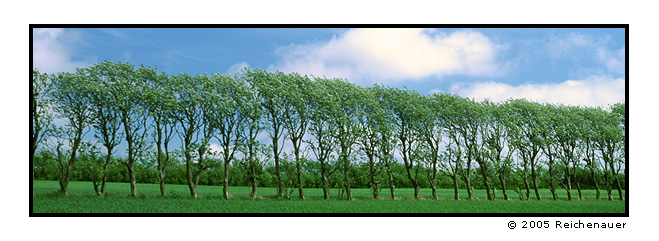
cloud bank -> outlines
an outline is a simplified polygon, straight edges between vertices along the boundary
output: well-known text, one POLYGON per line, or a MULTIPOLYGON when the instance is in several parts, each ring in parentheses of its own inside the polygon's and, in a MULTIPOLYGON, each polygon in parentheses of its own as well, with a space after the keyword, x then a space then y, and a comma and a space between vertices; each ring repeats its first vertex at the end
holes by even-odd
POLYGON ((469 85, 459 84, 454 84, 451 88, 451 92, 456 93, 461 96, 475 99, 479 101, 486 99, 496 102, 503 101, 510 98, 519 99, 524 98, 528 100, 543 103, 547 102, 550 103, 571 105, 578 106, 605 106, 625 100, 625 82, 624 78, 614 78, 607 76, 591 76, 582 80, 568 80, 561 83, 535 84, 529 84, 514 86, 505 83, 491 82, 477 83, 469 85))
POLYGON ((458 75, 485 76, 497 75, 501 73, 501 66, 496 62, 497 54, 501 47, 479 32, 471 31, 457 31, 450 34, 440 33, 432 29, 352 29, 326 42, 298 45, 294 44, 279 48, 274 52, 282 58, 278 64, 270 67, 285 72, 295 72, 320 76, 345 78, 354 82, 370 83, 377 82, 391 83, 406 80, 416 80, 432 76, 458 75))

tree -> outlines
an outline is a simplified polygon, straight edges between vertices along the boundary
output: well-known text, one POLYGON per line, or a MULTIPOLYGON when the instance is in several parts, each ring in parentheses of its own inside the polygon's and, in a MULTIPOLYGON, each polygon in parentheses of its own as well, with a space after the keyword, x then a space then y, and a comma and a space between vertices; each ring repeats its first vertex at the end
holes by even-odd
POLYGON ((332 121, 332 113, 334 113, 336 106, 332 103, 338 103, 335 95, 328 94, 327 90, 331 85, 331 80, 324 78, 315 78, 315 82, 312 82, 313 86, 310 90, 309 95, 310 99, 309 124, 309 134, 315 138, 315 143, 308 141, 310 147, 320 165, 321 183, 322 181, 324 199, 329 201, 329 177, 338 169, 338 165, 331 166, 330 160, 332 157, 332 153, 336 148, 336 140, 334 135, 337 131, 336 123, 332 121))
POLYGON ((353 200, 350 186, 350 171, 351 163, 350 159, 353 147, 356 143, 359 136, 360 128, 357 117, 359 110, 358 99, 362 98, 357 86, 342 79, 332 79, 328 87, 328 94, 336 97, 336 101, 331 108, 335 110, 332 114, 332 120, 337 129, 333 137, 338 140, 339 148, 339 161, 343 167, 344 186, 347 200, 353 200))
POLYGON ((171 82, 165 73, 158 74, 157 69, 143 68, 142 72, 145 78, 147 87, 144 93, 146 105, 145 105, 152 120, 154 129, 153 136, 156 146, 156 163, 159 174, 159 183, 161 196, 166 196, 165 181, 167 167, 170 159, 169 144, 173 137, 177 123, 173 113, 176 109, 176 101, 171 82))
POLYGON ((95 138, 106 148, 107 154, 104 162, 94 169, 99 168, 99 173, 98 182, 94 180, 95 189, 98 196, 104 196, 107 177, 107 170, 113 159, 112 156, 114 148, 119 145, 123 137, 119 131, 122 123, 119 117, 119 111, 114 101, 116 99, 112 90, 113 86, 116 82, 116 73, 112 72, 113 67, 111 62, 104 62, 93 66, 88 69, 90 83, 89 88, 89 96, 92 100, 93 126, 95 130, 95 138), (100 183, 100 189, 97 187, 97 183, 100 183))
POLYGON ((275 166, 275 170, 277 179, 277 197, 281 198, 284 194, 284 182, 281 174, 280 161, 280 155, 283 148, 280 142, 284 133, 283 126, 283 121, 285 108, 282 95, 284 90, 282 80, 286 75, 280 72, 270 73, 259 69, 255 70, 247 69, 244 72, 245 77, 250 85, 257 90, 260 98, 261 107, 265 110, 265 118, 269 124, 266 129, 271 140, 272 154, 275 166))
POLYGON ((76 161, 76 155, 81 145, 83 138, 92 122, 92 100, 88 97, 86 85, 88 85, 88 81, 86 77, 83 69, 77 69, 75 73, 59 73, 56 77, 52 79, 54 89, 53 96, 55 108, 61 118, 66 118, 68 122, 65 129, 60 129, 58 136, 67 139, 70 147, 70 157, 68 161, 63 160, 63 154, 61 149, 62 143, 59 143, 57 147, 57 159, 60 164, 62 170, 60 178, 60 193, 64 195, 68 195, 67 188, 71 178, 71 173, 76 161))
POLYGON ((240 132, 241 136, 241 144, 245 158, 240 163, 243 168, 246 172, 251 185, 251 191, 250 195, 252 198, 256 198, 257 188, 257 176, 262 172, 264 160, 258 156, 259 153, 270 154, 266 148, 261 143, 256 140, 259 133, 264 129, 265 125, 263 118, 264 112, 260 105, 260 100, 258 94, 255 89, 245 88, 244 93, 245 98, 244 103, 240 107, 240 111, 245 121, 240 132))
POLYGON ((248 97, 246 93, 247 86, 245 82, 238 81, 230 76, 215 74, 213 77, 217 89, 216 94, 212 99, 207 99, 210 103, 214 105, 212 116, 208 121, 217 128, 218 134, 216 137, 220 144, 220 153, 222 157, 224 166, 224 174, 223 197, 228 200, 229 196, 228 190, 229 184, 229 165, 234 158, 236 149, 239 147, 242 128, 245 124, 244 105, 248 97))
POLYGON ((116 62, 113 64, 108 64, 110 74, 114 76, 116 83, 111 87, 115 98, 114 102, 119 111, 119 115, 124 129, 124 133, 127 144, 127 149, 128 155, 126 161, 119 161, 127 167, 130 179, 130 192, 132 197, 137 197, 137 190, 135 174, 136 170, 135 163, 143 154, 146 148, 146 143, 145 138, 148 131, 147 121, 148 115, 145 105, 143 93, 146 79, 143 67, 136 72, 133 64, 129 63, 116 62))
POLYGON ((186 169, 185 177, 192 197, 197 199, 197 193, 194 178, 196 173, 199 173, 208 166, 199 164, 195 165, 194 158, 198 140, 199 140, 198 133, 203 123, 202 114, 202 110, 200 106, 202 96, 198 89, 192 76, 186 73, 174 75, 171 78, 175 93, 176 99, 176 113, 175 117, 180 125, 180 130, 177 131, 181 141, 181 151, 184 156, 186 169))
POLYGON ((459 96, 440 93, 433 94, 433 98, 437 99, 435 103, 435 111, 444 125, 445 136, 449 139, 447 141, 445 154, 441 156, 440 167, 442 172, 453 180, 454 192, 454 199, 459 201, 459 195, 458 191, 459 187, 459 179, 462 168, 463 149, 461 132, 458 131, 458 127, 461 123, 457 113, 459 110, 454 103, 459 100, 459 96))
POLYGON ((309 90, 311 83, 307 76, 302 76, 296 73, 292 73, 285 78, 283 78, 284 89, 283 90, 283 99, 285 108, 283 122, 284 127, 287 131, 287 136, 293 145, 294 152, 297 171, 297 180, 299 195, 299 199, 304 199, 301 164, 300 157, 300 148, 309 123, 309 90))
MULTIPOLYGON (((31 115, 30 146, 30 158, 33 160, 37 149, 42 142, 46 138, 51 134, 53 126, 53 113, 48 109, 52 108, 52 99, 50 98, 51 92, 51 86, 49 82, 49 75, 42 73, 35 69, 32 74, 31 83, 31 102, 30 111, 31 115)), ((32 170, 35 168, 32 162, 32 170)), ((34 175, 32 171, 32 179, 34 179, 34 175)))
POLYGON ((388 102, 389 94, 388 88, 377 85, 370 88, 379 107, 378 112, 375 116, 375 121, 376 131, 380 137, 376 140, 375 145, 377 148, 377 155, 387 175, 391 199, 396 200, 395 191, 393 165, 397 162, 394 158, 394 150, 397 142, 395 136, 396 127, 394 114, 389 101, 388 102))
POLYGON ((537 173, 538 156, 540 152, 542 144, 540 133, 537 129, 540 124, 538 119, 540 104, 530 102, 524 99, 519 99, 515 100, 510 100, 505 103, 508 112, 509 110, 508 128, 510 143, 520 154, 523 161, 523 169, 524 171, 523 180, 527 190, 527 200, 530 195, 530 190, 527 179, 528 167, 530 166, 533 185, 537 200, 541 199, 538 186, 537 173))
POLYGON ((420 143, 417 131, 418 119, 417 107, 421 105, 420 96, 416 91, 406 91, 395 89, 390 89, 391 93, 389 101, 392 103, 392 109, 395 116, 395 121, 397 129, 398 140, 399 149, 403 158, 408 177, 414 188, 414 195, 415 199, 419 199, 420 191, 417 179, 421 152, 420 143))
POLYGON ((549 187, 552 194, 553 200, 558 200, 558 195, 556 192, 555 182, 556 176, 554 172, 555 164, 557 157, 558 146, 556 139, 556 130, 559 123, 556 117, 557 111, 554 105, 548 104, 541 107, 541 113, 538 117, 539 119, 538 132, 540 135, 542 143, 541 145, 542 151, 548 160, 547 164, 549 175, 549 187))
POLYGON ((566 190, 568 198, 568 200, 572 200, 572 180, 580 162, 577 150, 581 136, 579 129, 581 127, 582 119, 575 113, 574 109, 563 105, 557 106, 557 123, 561 123, 556 127, 556 136, 559 158, 560 159, 565 171, 565 182, 562 184, 566 190))
POLYGON ((427 174, 428 180, 430 184, 432 192, 432 198, 437 201, 438 199, 436 187, 437 173, 441 155, 440 148, 442 140, 442 134, 444 127, 437 112, 441 110, 443 104, 439 98, 436 95, 432 97, 421 96, 421 105, 419 105, 417 109, 419 125, 416 126, 416 132, 419 133, 422 140, 425 144, 427 154, 421 159, 427 166, 429 170, 427 174))
POLYGON ((616 153, 620 152, 625 153, 626 151, 624 144, 626 127, 624 119, 624 109, 621 108, 622 104, 616 104, 613 107, 611 112, 604 111, 600 112, 595 120, 599 120, 595 123, 594 141, 595 146, 599 151, 605 166, 606 172, 605 177, 608 194, 608 199, 612 201, 611 186, 616 183, 619 194, 619 199, 623 200, 621 185, 618 176, 618 171, 615 166, 616 162, 622 162, 622 158, 618 158, 616 153))
POLYGON ((378 147, 379 142, 382 138, 378 129, 379 125, 378 120, 384 113, 378 99, 376 99, 377 94, 375 89, 360 89, 363 93, 363 98, 359 99, 361 108, 358 116, 359 124, 362 128, 358 141, 361 151, 366 155, 367 159, 369 174, 369 183, 374 200, 379 198, 380 182, 378 177, 381 174, 379 162, 376 158, 378 158, 378 147))
POLYGON ((509 200, 506 187, 506 178, 511 170, 513 147, 507 140, 506 116, 505 109, 499 105, 488 101, 484 101, 483 104, 485 108, 484 122, 486 123, 484 128, 481 129, 481 137, 483 140, 484 145, 483 152, 484 156, 489 159, 499 180, 502 191, 504 196, 504 200, 509 200))

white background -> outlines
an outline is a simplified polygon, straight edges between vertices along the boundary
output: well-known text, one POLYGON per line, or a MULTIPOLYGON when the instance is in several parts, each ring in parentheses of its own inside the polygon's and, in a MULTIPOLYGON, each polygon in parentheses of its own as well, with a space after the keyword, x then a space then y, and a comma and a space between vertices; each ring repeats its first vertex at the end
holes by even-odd
POLYGON ((316 240, 358 239, 379 240, 435 240, 468 238, 556 240, 581 238, 611 240, 629 237, 643 237, 646 231, 656 230, 657 176, 656 141, 656 120, 657 42, 656 8, 648 5, 625 3, 621 1, 553 1, 549 2, 521 1, 398 1, 370 3, 343 0, 330 2, 300 1, 240 1, 208 4, 203 1, 154 1, 112 1, 17 1, 13 6, 4 1, 0 9, 2 73, 0 95, 2 99, 2 153, 0 173, 1 183, 0 240, 129 240, 140 239, 159 240, 202 239, 206 240, 263 239, 316 240), (630 177, 630 218, 625 218, 449 218, 247 218, 29 218, 29 162, 27 128, 29 121, 28 101, 29 55, 29 24, 70 24, 107 24, 122 23, 154 24, 159 23, 223 24, 230 23, 329 23, 486 24, 630 24, 629 61, 630 177), (558 230, 554 228, 555 220, 591 222, 626 222, 626 228, 622 230, 558 230), (549 220, 553 227, 548 230, 520 230, 519 225, 522 220, 549 220), (510 220, 518 221, 518 228, 510 231, 506 226, 510 220))

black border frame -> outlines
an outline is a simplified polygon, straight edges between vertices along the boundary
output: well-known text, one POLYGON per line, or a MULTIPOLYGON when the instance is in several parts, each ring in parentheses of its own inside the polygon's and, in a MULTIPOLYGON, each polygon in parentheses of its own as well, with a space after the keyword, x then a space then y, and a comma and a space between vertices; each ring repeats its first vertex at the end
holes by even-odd
MULTIPOLYGON (((625 28, 625 151, 625 213, 620 213, 33 213, 33 182, 32 178, 33 170, 33 157, 31 152, 29 158, 29 186, 30 190, 29 205, 29 217, 629 217, 629 24, 29 24, 29 66, 30 80, 32 80, 33 60, 33 37, 34 28, 125 28, 129 27, 148 28, 409 28, 413 27, 418 28, 625 28)), ((32 115, 30 111, 30 134, 32 134, 32 115)), ((30 81, 30 93, 32 93, 32 86, 30 81)), ((30 106, 32 101, 30 97, 30 106)))

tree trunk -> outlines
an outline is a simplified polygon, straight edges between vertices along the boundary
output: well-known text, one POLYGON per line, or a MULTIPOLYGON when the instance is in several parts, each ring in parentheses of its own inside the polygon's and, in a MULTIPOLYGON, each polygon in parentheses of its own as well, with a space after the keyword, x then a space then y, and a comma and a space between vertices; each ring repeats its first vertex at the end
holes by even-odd
POLYGON ((509 200, 508 196, 506 191, 505 178, 504 176, 500 174, 499 177, 500 182, 502 189, 503 194, 504 196, 504 200, 509 200))
POLYGON ((186 152, 186 178, 190 192, 191 196, 192 197, 196 199, 197 198, 197 194, 196 187, 194 184, 193 179, 192 164, 191 157, 186 152))
POLYGON ((613 164, 613 160, 612 159, 609 163, 611 171, 613 177, 613 181, 615 181, 619 196, 619 200, 624 200, 621 186, 619 178, 617 172, 616 172, 613 164))
POLYGON ((323 172, 322 180, 323 186, 323 190, 324 198, 325 200, 329 200, 329 186, 327 178, 323 172))
MULTIPOLYGON (((277 151, 278 149, 278 139, 273 138, 272 141, 274 156, 275 167, 277 179, 277 197, 282 199, 284 191, 283 181, 280 169, 279 156, 277 151)), ((277 133, 275 133, 276 137, 277 133)))
POLYGON ((541 196, 540 195, 538 186, 537 181, 537 174, 536 174, 534 161, 532 161, 531 164, 531 174, 533 185, 537 200, 541 200, 541 196))
POLYGON ((298 144, 294 151, 295 151, 296 160, 297 176, 298 182, 299 198, 303 200, 306 198, 304 198, 303 185, 302 177, 301 162, 299 156, 299 144, 298 144))
POLYGON ((165 169, 161 169, 160 171, 159 169, 159 176, 160 178, 159 183, 161 196, 164 197, 166 196, 165 181, 165 169))
POLYGON ((127 169, 129 169, 130 185, 131 196, 133 197, 137 197, 138 195, 137 196, 136 180, 134 167, 134 163, 131 162, 129 165, 131 166, 127 169))
POLYGON ((344 147, 341 148, 343 149, 342 151, 344 154, 342 159, 344 160, 344 183, 346 191, 346 199, 348 200, 352 200, 352 196, 350 186, 349 172, 350 164, 348 157, 346 154, 348 150, 344 147))
POLYGON ((251 198, 256 198, 257 190, 257 180, 255 175, 251 175, 251 192, 250 194, 251 198))
POLYGON ((367 158, 369 158, 369 164, 370 180, 373 198, 377 200, 379 197, 379 187, 377 183, 376 184, 375 173, 375 168, 374 159, 372 155, 371 155, 367 158))
POLYGON ((68 186, 70 179, 71 167, 70 162, 68 162, 66 168, 64 172, 64 174, 60 179, 60 183, 59 181, 60 187, 60 193, 65 196, 68 196, 68 186))
POLYGON ((549 168, 548 166, 549 172, 549 182, 550 190, 552 194, 553 200, 557 200, 558 198, 554 182, 553 168, 553 160, 550 156, 549 158, 549 168))
POLYGON ((224 161, 224 171, 223 190, 223 197, 224 199, 228 199, 229 197, 228 189, 229 183, 229 168, 228 170, 229 163, 228 161, 224 161))
POLYGON ((572 200, 571 187, 571 180, 569 170, 567 166, 566 169, 566 179, 567 184, 565 186, 566 191, 567 191, 568 200, 570 201, 572 200))
POLYGON ((578 201, 579 200, 583 200, 582 195, 582 194, 579 182, 576 182, 576 178, 575 180, 575 185, 576 185, 579 197, 578 201))
POLYGON ((455 200, 459 200, 459 181, 457 173, 454 173, 452 176, 454 187, 454 198, 455 200))
POLYGON ((487 199, 489 200, 493 200, 489 184, 487 172, 487 169, 483 161, 481 164, 480 162, 481 167, 480 169, 483 177, 485 189, 486 189, 487 199))
POLYGON ((526 160, 524 164, 523 178, 523 182, 525 186, 526 190, 526 200, 529 200, 530 198, 530 188, 527 175, 528 173, 527 165, 526 160))
POLYGON ((390 190, 391 199, 394 200, 396 199, 395 194, 395 187, 393 177, 393 175, 390 168, 391 167, 387 167, 387 173, 389 182, 389 186, 390 190))

